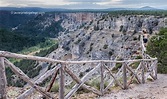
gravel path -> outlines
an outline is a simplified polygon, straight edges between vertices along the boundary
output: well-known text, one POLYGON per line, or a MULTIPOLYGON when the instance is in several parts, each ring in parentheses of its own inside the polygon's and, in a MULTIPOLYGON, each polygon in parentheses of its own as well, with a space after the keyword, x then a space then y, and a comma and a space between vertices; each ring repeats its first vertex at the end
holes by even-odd
POLYGON ((145 84, 135 85, 131 85, 129 89, 125 90, 114 91, 109 94, 106 94, 105 96, 98 98, 101 99, 167 99, 167 75, 163 74, 158 74, 158 79, 152 82, 148 82, 145 84))

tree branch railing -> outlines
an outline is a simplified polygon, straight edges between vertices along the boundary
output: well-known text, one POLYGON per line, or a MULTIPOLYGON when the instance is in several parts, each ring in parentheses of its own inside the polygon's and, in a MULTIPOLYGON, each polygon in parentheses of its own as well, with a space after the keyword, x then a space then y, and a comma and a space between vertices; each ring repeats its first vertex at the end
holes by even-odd
POLYGON ((24 99, 30 95, 35 91, 37 91, 47 98, 55 98, 55 95, 54 95, 50 93, 49 92, 53 85, 53 84, 59 74, 59 98, 62 99, 68 99, 74 95, 78 90, 80 88, 82 88, 91 92, 98 95, 104 95, 112 86, 116 84, 123 89, 127 89, 134 79, 140 84, 145 83, 148 76, 152 77, 152 79, 156 80, 157 78, 157 58, 142 59, 130 60, 117 61, 115 60, 100 60, 80 61, 67 61, 57 60, 49 58, 43 57, 34 56, 12 53, 4 51, 0 51, 0 81, 0 98, 2 98, 6 99, 6 86, 7 86, 5 70, 5 66, 8 66, 14 73, 31 86, 32 87, 17 97, 19 99, 24 99), (13 58, 31 60, 46 62, 52 63, 54 64, 59 63, 59 65, 58 65, 44 73, 40 78, 33 82, 28 76, 6 58, 13 58), (80 64, 84 64, 82 63, 96 63, 96 66, 92 66, 92 69, 88 72, 82 77, 81 78, 70 70, 68 65, 80 64), (99 71, 100 79, 100 83, 99 85, 100 89, 98 89, 86 84, 87 81, 93 78, 93 74, 98 71, 99 71), (66 95, 65 92, 65 73, 69 75, 76 83, 72 88, 66 95), (44 88, 39 86, 40 82, 41 83, 50 76, 52 76, 48 86, 44 89, 44 88), (104 86, 104 85, 106 81, 105 76, 107 73, 109 76, 111 78, 106 80, 109 82, 107 86, 104 86), (118 70, 113 72, 113 68, 116 68, 116 64, 120 64, 122 65, 118 70), (136 68, 132 68, 133 63, 135 63, 135 61, 139 63, 136 68), (116 63, 112 66, 106 65, 109 63, 116 63))

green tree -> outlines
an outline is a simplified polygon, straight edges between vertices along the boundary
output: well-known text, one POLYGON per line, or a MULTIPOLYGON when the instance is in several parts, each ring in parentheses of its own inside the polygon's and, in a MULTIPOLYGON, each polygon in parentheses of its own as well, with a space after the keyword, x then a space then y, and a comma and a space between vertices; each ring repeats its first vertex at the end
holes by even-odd
POLYGON ((148 44, 147 49, 147 53, 151 55, 153 57, 157 57, 158 59, 158 72, 161 73, 167 73, 167 28, 164 28, 160 30, 159 34, 151 38, 151 39, 148 44))

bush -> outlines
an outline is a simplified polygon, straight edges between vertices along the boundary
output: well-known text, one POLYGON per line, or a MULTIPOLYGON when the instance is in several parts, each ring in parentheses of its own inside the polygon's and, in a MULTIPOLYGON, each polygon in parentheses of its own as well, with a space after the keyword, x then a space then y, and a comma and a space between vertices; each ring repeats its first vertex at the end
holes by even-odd
POLYGON ((75 44, 79 44, 81 40, 82 39, 78 39, 75 43, 74 41, 75 44))
POLYGON ((135 62, 130 65, 133 69, 135 69, 139 66, 140 62, 135 62))
POLYGON ((89 50, 91 52, 93 48, 92 45, 89 50))
POLYGON ((111 52, 110 50, 108 54, 110 55, 108 56, 110 56, 114 55, 113 54, 112 50, 111 52))
POLYGON ((142 56, 137 56, 136 59, 142 59, 142 56))
MULTIPOLYGON (((97 79, 93 79, 87 82, 86 83, 86 84, 95 88, 99 90, 100 90, 100 82, 101 82, 99 78, 97 79)), ((107 87, 108 83, 106 82, 104 82, 104 88, 107 87)))
POLYGON ((123 25, 121 25, 119 31, 120 32, 124 31, 123 30, 123 25))
POLYGON ((120 63, 116 63, 116 66, 111 70, 114 71, 118 71, 118 69, 122 67, 122 64, 120 63))
POLYGON ((139 39, 136 37, 133 38, 134 41, 139 39))
POLYGON ((106 44, 102 47, 105 49, 109 48, 108 47, 108 45, 106 44))
POLYGON ((45 56, 58 48, 58 43, 55 44, 49 48, 48 49, 40 50, 41 51, 37 53, 34 55, 44 57, 45 56))
POLYGON ((158 72, 159 73, 163 73, 167 74, 167 65, 159 64, 158 65, 158 70, 157 68, 158 72))
POLYGON ((165 73, 166 75, 167 71, 167 28, 162 28, 159 33, 159 34, 151 38, 149 42, 148 43, 147 49, 147 53, 153 57, 157 57, 158 59, 158 64, 159 62, 158 69, 158 73, 165 73))
POLYGON ((54 83, 51 89, 51 92, 59 92, 59 84, 58 83, 54 83))
POLYGON ((94 26, 94 30, 97 31, 99 30, 99 26, 94 26))
POLYGON ((100 80, 93 80, 91 81, 90 81, 88 85, 92 86, 99 90, 100 88, 100 80))

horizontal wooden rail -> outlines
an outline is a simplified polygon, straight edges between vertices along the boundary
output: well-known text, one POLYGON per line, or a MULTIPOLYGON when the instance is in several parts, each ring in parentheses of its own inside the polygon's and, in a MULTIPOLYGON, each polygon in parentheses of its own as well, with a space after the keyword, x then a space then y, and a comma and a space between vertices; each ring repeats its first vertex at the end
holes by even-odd
POLYGON ((49 58, 36 56, 26 55, 18 54, 5 51, 0 51, 0 57, 7 57, 12 58, 25 59, 32 60, 41 61, 54 63, 58 63, 71 64, 75 64, 90 63, 97 63, 101 62, 108 63, 118 63, 131 62, 135 62, 146 61, 150 61, 157 60, 157 58, 146 59, 142 59, 128 60, 119 61, 115 60, 95 60, 81 61, 67 61, 57 60, 49 58))

